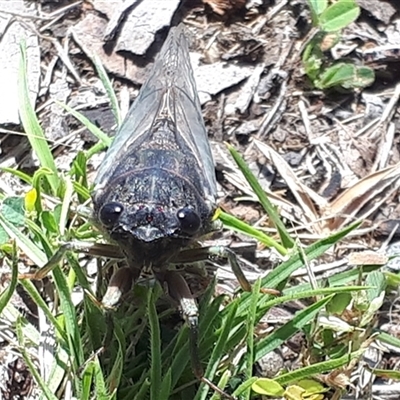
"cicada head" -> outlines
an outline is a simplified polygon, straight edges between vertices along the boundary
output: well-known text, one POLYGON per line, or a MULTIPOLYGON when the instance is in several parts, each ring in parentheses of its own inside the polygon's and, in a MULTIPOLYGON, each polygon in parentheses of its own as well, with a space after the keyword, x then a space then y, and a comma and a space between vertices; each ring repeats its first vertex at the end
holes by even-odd
MULTIPOLYGON (((210 231, 211 221, 215 206, 204 199, 199 191, 193 183, 193 175, 189 166, 182 163, 180 167, 176 165, 175 172, 179 169, 186 170, 187 176, 155 166, 149 169, 136 169, 125 172, 117 168, 116 174, 111 187, 98 190, 94 197, 94 210, 96 218, 103 230, 107 232, 112 239, 117 242, 130 259, 139 263, 156 265, 165 262, 195 239, 210 231)), ((175 154, 150 150, 141 152, 142 156, 150 162, 153 157, 169 159, 175 163, 175 154)), ((135 165, 139 160, 133 155, 129 158, 135 165)))

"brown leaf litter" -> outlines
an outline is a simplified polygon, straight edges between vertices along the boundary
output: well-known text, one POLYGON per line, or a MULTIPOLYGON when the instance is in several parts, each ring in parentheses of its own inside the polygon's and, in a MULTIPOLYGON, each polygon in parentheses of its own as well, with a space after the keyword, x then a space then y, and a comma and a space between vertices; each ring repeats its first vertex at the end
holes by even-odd
MULTIPOLYGON (((55 145, 61 169, 68 170, 76 153, 90 142, 82 132, 82 128, 67 118, 53 100, 61 100, 77 108, 111 132, 114 128, 106 94, 93 68, 92 59, 96 54, 113 80, 119 99, 126 104, 126 97, 134 98, 169 27, 183 20, 191 39, 191 57, 217 164, 221 202, 227 210, 274 235, 275 231, 264 215, 253 192, 228 155, 222 141, 228 141, 238 147, 270 198, 299 240, 304 244, 337 231, 355 220, 364 219, 364 224, 347 240, 332 250, 320 264, 311 266, 315 276, 326 276, 347 268, 347 255, 350 264, 379 262, 391 240, 400 236, 399 178, 400 170, 399 132, 400 24, 395 2, 358 0, 363 11, 360 19, 345 30, 339 43, 328 52, 333 61, 342 57, 373 67, 377 75, 375 85, 360 92, 319 92, 310 87, 301 67, 301 52, 311 27, 309 13, 304 1, 206 0, 193 3, 175 0, 162 3, 144 0, 79 1, 63 6, 57 1, 36 2, 28 8, 22 0, 11 10, 0 5, 1 58, 9 60, 9 67, 1 73, 9 95, 3 97, 4 107, 0 113, 0 126, 2 134, 0 166, 19 166, 29 173, 35 168, 35 162, 23 138, 14 139, 20 133, 17 103, 9 96, 17 92, 18 40, 25 36, 28 44, 29 74, 32 99, 50 141, 55 145), (367 249, 373 253, 358 253, 367 249)), ((231 243, 246 255, 246 273, 255 279, 279 259, 267 249, 256 246, 240 235, 225 234, 221 241, 231 243)), ((10 391, 20 387, 20 398, 26 398, 32 379, 25 375, 19 359, 7 361, 0 373, 16 377, 9 389, 0 388, 5 398, 10 398, 10 391)), ((5 194, 24 193, 25 187, 15 178, 3 173, 0 187, 5 194)), ((235 278, 222 269, 218 269, 221 281, 219 291, 233 291, 235 278)), ((265 328, 291 318, 293 311, 284 315, 269 315, 263 322, 265 328)), ((348 383, 347 371, 324 377, 338 386, 348 383)), ((297 355, 302 342, 292 343, 282 363, 297 355)), ((399 314, 394 305, 385 329, 392 331, 399 314)), ((381 393, 384 389, 377 383, 372 385, 372 393, 381 393)), ((296 271, 295 280, 307 274, 306 270, 296 271)), ((92 163, 93 170, 101 159, 100 155, 92 163)))

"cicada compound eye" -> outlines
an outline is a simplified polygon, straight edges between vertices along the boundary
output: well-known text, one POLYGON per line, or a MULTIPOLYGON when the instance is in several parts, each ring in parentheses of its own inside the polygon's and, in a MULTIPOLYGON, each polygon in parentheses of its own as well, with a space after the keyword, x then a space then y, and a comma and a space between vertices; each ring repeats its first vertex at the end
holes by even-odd
POLYGON ((100 221, 106 226, 111 226, 115 224, 118 220, 124 209, 123 205, 121 203, 115 202, 111 202, 106 204, 100 209, 100 221))
POLYGON ((186 207, 181 209, 177 212, 177 216, 179 220, 181 229, 184 232, 190 235, 194 234, 200 229, 201 225, 201 221, 200 217, 196 211, 188 207, 186 207))

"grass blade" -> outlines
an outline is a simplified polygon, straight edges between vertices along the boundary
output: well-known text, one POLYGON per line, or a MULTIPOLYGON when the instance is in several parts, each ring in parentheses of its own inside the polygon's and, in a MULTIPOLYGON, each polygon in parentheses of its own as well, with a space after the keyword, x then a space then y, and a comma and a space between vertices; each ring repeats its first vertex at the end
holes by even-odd
POLYGON ((2 227, 10 237, 15 240, 18 246, 36 265, 41 266, 47 262, 47 258, 45 254, 25 235, 13 224, 9 221, 0 213, 0 224, 2 227))
POLYGON ((254 238, 260 242, 268 247, 276 249, 281 255, 285 256, 288 252, 286 248, 261 231, 240 220, 232 215, 219 210, 218 214, 218 218, 223 222, 224 226, 228 228, 247 235, 254 238))
POLYGON ((112 139, 82 114, 73 109, 67 105, 60 102, 57 102, 58 105, 63 108, 79 121, 94 135, 101 141, 102 145, 100 145, 99 149, 110 146, 112 139))
POLYGON ((65 323, 71 357, 71 366, 74 373, 78 374, 81 366, 84 362, 84 355, 81 336, 79 328, 76 310, 71 298, 71 294, 67 280, 60 267, 56 266, 53 270, 53 274, 54 280, 60 300, 60 306, 63 318, 65 323))
MULTIPOLYGON (((245 372, 247 380, 252 377, 253 370, 254 366, 254 328, 256 324, 256 314, 257 310, 258 298, 260 295, 261 281, 262 280, 258 279, 252 289, 251 297, 251 301, 246 323, 247 327, 247 338, 246 367, 245 372)), ((251 395, 251 388, 248 389, 244 396, 245 399, 249 400, 251 395)))
POLYGON ((59 341, 62 346, 66 346, 68 339, 66 333, 61 325, 54 316, 52 312, 43 298, 38 291, 34 284, 30 280, 22 279, 21 278, 20 283, 31 298, 41 310, 42 310, 46 317, 60 336, 63 339, 59 341))
POLYGON ((48 168, 52 173, 51 175, 45 176, 51 188, 53 195, 56 195, 61 182, 59 178, 57 168, 53 156, 33 108, 29 99, 29 91, 27 77, 27 64, 26 43, 24 42, 20 46, 21 52, 21 58, 19 70, 19 83, 18 87, 19 101, 19 109, 21 121, 31 146, 38 158, 42 167, 48 168))
POLYGON ((276 330, 271 334, 257 343, 255 349, 255 361, 257 361, 280 346, 291 337, 314 319, 322 308, 330 301, 333 296, 328 296, 297 313, 292 320, 276 330))
MULTIPOLYGON (((208 362, 207 368, 204 376, 212 381, 215 379, 216 372, 221 359, 224 353, 224 349, 231 331, 234 321, 236 315, 238 302, 235 301, 230 304, 229 309, 229 313, 226 318, 222 327, 222 331, 218 335, 218 339, 215 345, 209 361, 208 362)), ((196 395, 195 400, 205 400, 210 389, 207 385, 201 384, 200 388, 196 395)))
POLYGON ((94 383, 95 393, 95 397, 93 397, 97 400, 108 400, 115 399, 115 396, 110 395, 108 390, 106 386, 106 383, 104 378, 102 369, 98 357, 95 357, 93 364, 94 364, 94 377, 95 385, 94 383))
POLYGON ((24 346, 25 340, 23 333, 22 321, 18 319, 16 326, 16 332, 19 344, 22 344, 19 350, 20 350, 22 356, 28 368, 35 380, 38 385, 48 400, 57 400, 57 398, 52 392, 42 378, 38 372, 36 367, 32 361, 32 357, 27 351, 28 346, 24 346))
POLYGON ((261 204, 271 219, 277 229, 283 245, 286 248, 291 248, 295 246, 295 241, 291 237, 285 226, 281 220, 275 208, 269 200, 265 192, 262 188, 260 184, 243 159, 237 151, 230 145, 228 145, 228 149, 235 161, 241 171, 257 196, 261 204))
POLYGON ((151 376, 150 399, 153 400, 159 400, 161 393, 161 380, 162 382, 161 367, 162 363, 161 354, 160 327, 155 304, 156 298, 155 291, 158 289, 149 290, 148 299, 148 312, 150 332, 151 340, 150 339, 151 353, 151 376))
POLYGON ((101 81, 105 89, 110 100, 112 110, 118 127, 121 125, 122 121, 120 110, 117 98, 111 82, 102 63, 100 59, 97 55, 93 55, 92 60, 101 81))
POLYGON ((17 251, 15 241, 13 243, 13 253, 11 266, 12 272, 11 278, 10 282, 8 286, 0 295, 0 315, 1 315, 11 298, 13 294, 17 284, 18 280, 18 264, 17 251))
POLYGON ((348 364, 352 360, 361 356, 367 349, 362 349, 338 358, 313 364, 282 375, 276 378, 275 381, 282 385, 286 385, 290 383, 298 381, 304 378, 321 374, 340 368, 348 364))

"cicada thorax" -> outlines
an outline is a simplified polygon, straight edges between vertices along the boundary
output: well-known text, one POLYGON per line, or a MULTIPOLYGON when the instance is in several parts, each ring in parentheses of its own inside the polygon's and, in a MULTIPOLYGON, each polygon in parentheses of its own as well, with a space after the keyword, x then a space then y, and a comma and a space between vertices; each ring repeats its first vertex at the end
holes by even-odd
POLYGON ((215 205, 209 202, 204 188, 203 175, 199 168, 199 163, 179 134, 173 121, 166 119, 160 119, 153 126, 152 130, 141 143, 136 143, 132 149, 124 149, 113 173, 106 184, 96 190, 93 197, 95 216, 101 226, 112 239, 116 241, 127 256, 134 264, 153 265, 165 264, 169 259, 195 239, 209 231, 215 205))

